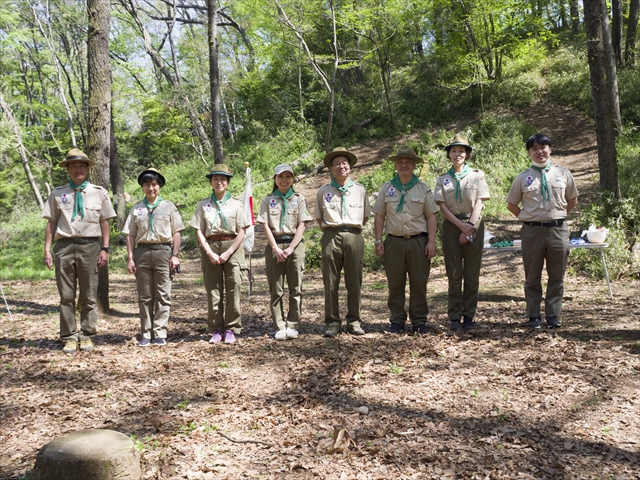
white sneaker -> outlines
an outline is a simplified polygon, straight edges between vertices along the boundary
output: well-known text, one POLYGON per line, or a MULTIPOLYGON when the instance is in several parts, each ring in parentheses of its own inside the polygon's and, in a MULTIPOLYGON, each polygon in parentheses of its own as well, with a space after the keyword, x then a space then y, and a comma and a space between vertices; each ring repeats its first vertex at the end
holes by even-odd
POLYGON ((286 338, 289 339, 294 339, 298 338, 298 331, 292 328, 287 328, 286 331, 286 338))
POLYGON ((275 339, 278 340, 286 340, 287 336, 287 331, 283 329, 284 330, 277 331, 275 334, 275 339))

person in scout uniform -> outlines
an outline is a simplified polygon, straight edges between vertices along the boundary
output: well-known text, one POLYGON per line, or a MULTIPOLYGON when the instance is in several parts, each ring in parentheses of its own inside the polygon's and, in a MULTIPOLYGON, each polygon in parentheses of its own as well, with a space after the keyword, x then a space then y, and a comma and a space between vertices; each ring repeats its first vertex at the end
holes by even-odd
POLYGON ((308 210, 305 198, 293 190, 293 169, 288 164, 279 164, 274 171, 274 191, 262 200, 257 222, 263 224, 268 243, 265 249, 265 261, 270 293, 270 307, 276 332, 275 340, 294 339, 298 337, 298 331, 301 315, 302 289, 302 279, 305 257, 305 249, 303 238, 305 222, 313 220, 308 210), (284 316, 283 301, 285 276, 289 290, 289 309, 286 321, 284 316))
POLYGON ((569 254, 569 231, 565 218, 578 203, 578 193, 574 179, 568 169, 553 164, 551 160, 552 144, 550 137, 540 134, 535 134, 526 141, 526 148, 532 163, 531 167, 517 176, 506 198, 508 210, 522 222, 521 243, 525 277, 524 290, 528 320, 523 326, 538 329, 541 325, 541 304, 542 296, 541 275, 545 260, 548 277, 548 282, 545 297, 545 309, 546 323, 549 328, 559 328, 564 286, 564 276, 569 254))
POLYGON ((91 184, 87 179, 89 168, 96 165, 81 150, 74 148, 68 152, 64 161, 59 163, 59 167, 66 168, 70 178, 69 184, 55 188, 49 196, 41 216, 49 221, 45 229, 44 262, 50 270, 55 262, 56 280, 60 296, 60 338, 66 342, 62 352, 68 354, 74 354, 80 344, 80 350, 87 351, 93 350, 92 336, 97 332, 98 311, 96 300, 98 280, 98 269, 108 264, 109 242, 109 219, 116 216, 107 191, 102 187, 91 184), (75 289, 79 290, 78 301, 81 305, 80 322, 80 332, 77 328, 75 314, 75 289), (53 258, 50 251, 53 240, 56 241, 53 258))
POLYGON ((414 174, 417 164, 423 161, 409 146, 402 145, 395 156, 389 158, 395 163, 396 173, 391 181, 383 184, 376 200, 373 210, 375 214, 375 254, 382 257, 389 287, 388 305, 390 312, 390 332, 399 334, 404 331, 407 315, 405 308, 405 290, 407 274, 410 282, 409 316, 414 332, 418 334, 427 334, 426 322, 428 311, 426 289, 430 271, 430 260, 436 253, 435 239, 437 226, 436 215, 438 209, 433 199, 432 190, 414 174), (382 241, 383 228, 386 232, 386 240, 382 241))
POLYGON ((241 201, 233 197, 226 191, 233 174, 227 165, 217 163, 206 176, 212 186, 213 192, 210 197, 200 201, 189 225, 196 230, 198 241, 202 250, 202 264, 205 288, 207 293, 208 309, 208 329, 212 336, 209 343, 216 344, 222 342, 224 333, 224 344, 235 344, 237 334, 241 334, 240 289, 242 278, 241 269, 244 263, 244 255, 242 245, 248 223, 241 201), (226 308, 224 308, 223 294, 226 290, 226 308))
POLYGON ((360 232, 371 214, 371 210, 365 187, 349 178, 351 169, 357 162, 357 156, 342 147, 338 147, 324 157, 324 164, 330 171, 332 178, 331 183, 322 186, 316 193, 315 217, 324 233, 321 240, 322 256, 322 268, 325 293, 325 337, 335 337, 341 331, 341 321, 339 313, 338 294, 341 271, 344 267, 345 284, 347 291, 347 313, 346 320, 348 332, 355 335, 364 335, 364 331, 361 327, 361 294, 364 254, 364 241, 360 232))
POLYGON ((484 201, 490 198, 483 171, 471 168, 467 163, 472 153, 472 148, 468 143, 467 139, 460 135, 456 135, 450 144, 445 147, 448 157, 453 164, 447 172, 436 179, 435 198, 445 219, 442 228, 442 244, 446 270, 449 282, 448 295, 448 314, 450 321, 450 329, 454 331, 461 329, 470 330, 475 328, 473 321, 476 312, 484 239, 484 226, 481 216, 484 201))
POLYGON ((180 264, 178 256, 181 242, 181 233, 185 228, 180 215, 173 203, 162 198, 160 191, 165 184, 165 179, 156 168, 148 168, 137 177, 146 198, 132 208, 122 232, 127 234, 128 263, 127 270, 136 276, 142 338, 137 345, 141 347, 166 344, 167 330, 171 301, 171 274, 180 264))

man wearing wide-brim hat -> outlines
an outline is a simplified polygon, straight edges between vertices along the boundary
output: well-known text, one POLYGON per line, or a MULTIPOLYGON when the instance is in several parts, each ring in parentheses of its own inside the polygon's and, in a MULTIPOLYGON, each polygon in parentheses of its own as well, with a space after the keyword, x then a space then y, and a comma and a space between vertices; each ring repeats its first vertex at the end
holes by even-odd
POLYGON ((60 296, 60 337, 65 343, 63 350, 66 354, 74 354, 79 346, 81 351, 90 351, 94 349, 92 339, 97 331, 98 314, 96 301, 98 278, 98 268, 105 266, 108 262, 109 244, 109 219, 116 216, 107 191, 102 187, 89 183, 87 179, 90 167, 97 165, 80 150, 76 148, 70 150, 59 166, 66 169, 70 177, 70 182, 66 185, 55 188, 50 195, 41 216, 48 220, 45 232, 44 261, 48 268, 52 270, 55 261, 56 280, 60 296), (81 305, 80 320, 80 331, 77 327, 75 316, 75 294, 77 288, 79 292, 78 301, 81 305), (56 241, 53 258, 50 251, 54 239, 56 241))
POLYGON ((396 172, 392 180, 382 185, 373 209, 375 216, 375 250, 377 255, 382 257, 389 286, 388 304, 390 311, 390 332, 399 334, 404 332, 407 315, 405 308, 405 290, 407 275, 410 283, 409 316, 414 334, 427 334, 426 324, 428 311, 426 289, 430 271, 430 260, 436 253, 435 241, 437 224, 436 215, 438 208, 434 201, 432 189, 414 174, 417 165, 424 162, 408 145, 400 145, 397 154, 388 158, 395 163, 396 172), (386 232, 386 239, 382 240, 383 228, 386 232))
POLYGON ((175 205, 161 196, 160 191, 165 184, 165 177, 156 169, 152 167, 143 171, 137 178, 145 197, 131 209, 123 230, 127 237, 128 261, 127 270, 136 276, 141 332, 141 338, 137 345, 141 347, 152 345, 162 346, 166 344, 167 332, 171 301, 171 274, 180 264, 178 257, 181 243, 181 232, 186 228, 175 205))
POLYGON ((341 332, 341 320, 339 312, 338 292, 341 272, 344 267, 345 284, 347 291, 347 313, 346 320, 348 333, 361 336, 365 333, 361 326, 361 293, 364 257, 364 242, 361 231, 371 214, 370 206, 365 187, 350 178, 351 169, 357 162, 357 157, 343 147, 338 147, 324 157, 324 163, 330 171, 332 178, 331 183, 322 186, 316 194, 315 217, 323 231, 322 244, 322 267, 325 292, 325 321, 326 327, 325 336, 334 337, 341 332))

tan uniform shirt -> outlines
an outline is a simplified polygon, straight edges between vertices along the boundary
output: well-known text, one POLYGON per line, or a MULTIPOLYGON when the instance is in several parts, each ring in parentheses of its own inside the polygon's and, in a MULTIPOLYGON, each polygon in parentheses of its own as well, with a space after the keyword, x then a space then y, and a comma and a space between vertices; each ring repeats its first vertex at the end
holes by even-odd
POLYGON ((346 217, 342 217, 342 194, 335 188, 328 184, 322 186, 316 193, 315 218, 322 220, 321 227, 340 227, 344 226, 348 227, 363 228, 364 224, 364 219, 371 217, 371 209, 365 187, 355 181, 354 184, 345 194, 346 200, 346 217))
POLYGON ((146 205, 142 202, 135 205, 131 210, 123 229, 123 233, 134 236, 136 244, 172 244, 173 234, 184 230, 185 228, 180 215, 175 206, 172 202, 163 199, 153 212, 153 233, 149 228, 149 213, 146 205))
POLYGON ((397 206, 402 194, 389 182, 383 184, 377 198, 373 209, 374 213, 385 217, 385 230, 387 234, 398 236, 409 236, 428 232, 427 223, 427 217, 439 211, 434 199, 432 189, 425 183, 420 181, 406 192, 402 212, 396 212, 397 206))
POLYGON ((115 217, 116 213, 111 204, 107 190, 99 186, 89 184, 82 192, 84 207, 84 218, 78 213, 73 221, 71 220, 73 212, 76 192, 68 184, 55 188, 51 193, 43 210, 42 217, 46 219, 57 223, 54 239, 69 238, 98 237, 102 236, 99 222, 115 217))
POLYGON ((507 196, 506 201, 515 205, 522 203, 521 211, 518 217, 521 221, 543 221, 563 219, 566 217, 568 200, 576 198, 578 194, 574 179, 569 171, 563 167, 553 165, 546 174, 547 181, 549 188, 549 200, 543 200, 541 190, 541 178, 542 172, 529 168, 517 176, 507 196))
POLYGON ((477 199, 488 200, 490 197, 484 174, 481 170, 474 169, 464 178, 460 182, 462 201, 456 200, 456 179, 447 173, 439 176, 436 181, 434 198, 437 203, 445 203, 446 207, 455 215, 467 214, 471 214, 474 208, 477 199))
POLYGON ((283 199, 273 194, 269 195, 262 200, 258 217, 256 222, 267 225, 275 235, 294 235, 300 222, 307 222, 313 220, 307 208, 306 199, 297 192, 286 200, 287 204, 288 222, 282 222, 282 229, 280 228, 281 218, 283 211, 283 199))
POLYGON ((241 201, 231 196, 222 207, 222 213, 226 219, 226 226, 221 214, 216 215, 218 208, 209 197, 199 202, 190 224, 192 228, 201 230, 205 237, 213 235, 237 235, 241 229, 249 227, 250 225, 247 220, 241 201), (212 227, 212 225, 215 217, 215 223, 212 227))

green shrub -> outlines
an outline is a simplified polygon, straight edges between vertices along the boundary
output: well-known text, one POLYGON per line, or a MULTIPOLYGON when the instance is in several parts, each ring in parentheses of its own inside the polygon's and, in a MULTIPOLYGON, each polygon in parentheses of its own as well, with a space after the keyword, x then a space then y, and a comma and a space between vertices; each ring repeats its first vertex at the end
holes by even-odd
POLYGON ((46 220, 42 219, 38 207, 32 208, 21 207, 15 209, 10 217, 0 225, 0 237, 2 252, 0 256, 0 279, 54 279, 54 272, 45 267, 43 254, 44 240, 44 231, 46 224, 46 220))

